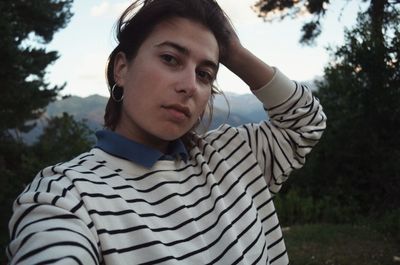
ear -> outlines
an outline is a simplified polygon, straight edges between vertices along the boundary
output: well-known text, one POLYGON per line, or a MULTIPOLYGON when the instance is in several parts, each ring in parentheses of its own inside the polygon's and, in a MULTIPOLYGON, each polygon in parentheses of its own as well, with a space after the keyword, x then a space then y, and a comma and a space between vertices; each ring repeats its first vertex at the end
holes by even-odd
POLYGON ((114 79, 117 85, 123 88, 126 82, 126 77, 128 70, 129 64, 125 54, 123 52, 119 52, 116 56, 114 60, 114 79))

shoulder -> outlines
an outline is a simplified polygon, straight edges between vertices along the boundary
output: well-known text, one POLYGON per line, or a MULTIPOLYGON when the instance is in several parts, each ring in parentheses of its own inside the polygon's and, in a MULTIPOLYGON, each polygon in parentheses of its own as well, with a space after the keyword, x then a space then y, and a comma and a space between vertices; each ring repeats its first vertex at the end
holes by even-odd
POLYGON ((210 131, 201 137, 199 142, 199 146, 200 150, 205 149, 215 150, 215 151, 219 152, 223 155, 229 155, 233 152, 239 151, 244 152, 248 152, 248 145, 246 144, 246 140, 244 136, 240 131, 240 128, 235 127, 225 124, 214 130, 210 131))
POLYGON ((212 145, 224 142, 226 140, 236 136, 238 132, 236 128, 227 124, 223 124, 216 129, 208 132, 201 137, 202 140, 212 145))
POLYGON ((91 151, 83 153, 68 161, 49 166, 40 171, 26 188, 24 193, 31 192, 48 192, 63 193, 63 189, 67 189, 72 190, 70 186, 74 186, 74 183, 80 179, 96 179, 98 175, 105 174, 106 164, 107 162, 91 150, 91 151))

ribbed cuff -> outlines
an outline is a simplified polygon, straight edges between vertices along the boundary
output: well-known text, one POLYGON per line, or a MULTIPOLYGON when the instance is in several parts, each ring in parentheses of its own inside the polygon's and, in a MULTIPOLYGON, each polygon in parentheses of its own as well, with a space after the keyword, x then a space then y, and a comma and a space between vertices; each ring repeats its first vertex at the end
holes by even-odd
POLYGON ((252 91, 255 96, 262 102, 267 109, 278 105, 284 102, 295 92, 296 84, 286 76, 278 69, 274 67, 275 73, 272 79, 265 85, 259 89, 252 91))

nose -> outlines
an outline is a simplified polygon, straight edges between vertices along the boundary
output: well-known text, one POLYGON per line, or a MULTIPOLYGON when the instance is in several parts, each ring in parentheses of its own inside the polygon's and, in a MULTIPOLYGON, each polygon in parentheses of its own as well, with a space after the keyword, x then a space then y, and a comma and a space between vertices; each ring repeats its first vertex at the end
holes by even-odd
POLYGON ((185 70, 187 71, 182 71, 182 75, 180 76, 180 80, 179 84, 176 88, 176 92, 179 93, 183 93, 187 96, 192 96, 196 91, 198 86, 197 79, 196 71, 194 70, 185 70))

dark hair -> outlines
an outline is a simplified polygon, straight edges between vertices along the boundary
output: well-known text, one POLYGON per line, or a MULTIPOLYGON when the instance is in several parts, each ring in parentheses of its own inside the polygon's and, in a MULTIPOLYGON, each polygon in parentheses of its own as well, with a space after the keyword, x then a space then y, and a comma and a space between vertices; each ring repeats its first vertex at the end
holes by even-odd
MULTIPOLYGON (((170 18, 177 17, 186 18, 190 20, 195 21, 203 25, 212 32, 216 39, 219 47, 219 55, 221 59, 224 55, 229 42, 230 32, 226 26, 230 23, 227 17, 215 0, 138 0, 133 3, 123 12, 116 25, 116 36, 118 44, 116 48, 111 53, 108 60, 106 74, 110 91, 115 84, 114 75, 114 61, 118 52, 123 52, 128 60, 132 60, 143 42, 150 34, 156 25, 170 18)), ((104 118, 105 122, 104 127, 114 130, 118 124, 121 113, 122 102, 116 102, 110 97, 107 104, 104 118)), ((212 115, 212 102, 214 94, 220 93, 217 88, 213 85, 212 96, 209 103, 210 112, 212 115)))

